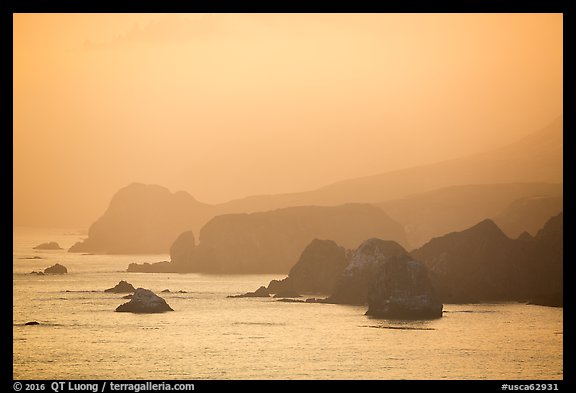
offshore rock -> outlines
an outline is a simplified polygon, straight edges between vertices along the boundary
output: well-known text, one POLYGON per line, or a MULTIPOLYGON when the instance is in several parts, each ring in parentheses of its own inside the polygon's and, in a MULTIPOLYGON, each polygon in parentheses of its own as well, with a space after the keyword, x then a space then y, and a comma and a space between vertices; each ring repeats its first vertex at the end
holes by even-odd
POLYGON ((407 254, 402 256, 389 258, 384 265, 382 265, 378 274, 368 293, 368 302, 369 308, 366 315, 392 319, 430 319, 441 318, 443 306, 436 296, 428 275, 428 270, 422 262, 412 260, 407 254))
POLYGON ((67 272, 67 268, 64 266, 57 263, 57 264, 54 265, 45 269, 44 272, 46 274, 66 274, 67 272))
POLYGON ((60 250, 62 249, 57 242, 46 242, 48 243, 43 243, 33 247, 33 249, 44 250, 60 250))
POLYGON ((289 297, 287 296, 280 296, 281 293, 322 293, 327 294, 331 293, 336 285, 338 279, 348 262, 345 249, 331 240, 324 240, 314 239, 302 252, 298 261, 291 269, 287 278, 280 280, 273 280, 269 283, 268 288, 269 292, 277 294, 277 297, 289 297))
POLYGON ((116 308, 116 312, 148 313, 160 313, 170 311, 174 311, 166 302, 164 299, 158 296, 148 289, 138 288, 130 301, 121 305, 116 308))
POLYGON ((115 286, 115 287, 107 289, 103 292, 114 293, 131 293, 135 292, 135 290, 134 286, 126 281, 122 280, 115 286))
POLYGON ((325 300, 326 302, 340 304, 357 304, 359 305, 367 303, 368 292, 379 272, 389 259, 407 254, 403 247, 393 241, 389 241, 376 238, 372 238, 362 243, 352 255, 350 262, 342 274, 340 278, 333 294, 325 300))

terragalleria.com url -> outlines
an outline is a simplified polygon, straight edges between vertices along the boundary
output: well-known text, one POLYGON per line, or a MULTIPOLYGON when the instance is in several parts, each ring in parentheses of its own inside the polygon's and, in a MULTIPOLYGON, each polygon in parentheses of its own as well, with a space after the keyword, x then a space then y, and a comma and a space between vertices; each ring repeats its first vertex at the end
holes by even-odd
POLYGON ((140 391, 148 391, 152 390, 165 391, 194 391, 194 384, 190 383, 169 384, 165 383, 157 383, 147 382, 145 383, 110 383, 110 391, 128 391, 137 393, 140 391))

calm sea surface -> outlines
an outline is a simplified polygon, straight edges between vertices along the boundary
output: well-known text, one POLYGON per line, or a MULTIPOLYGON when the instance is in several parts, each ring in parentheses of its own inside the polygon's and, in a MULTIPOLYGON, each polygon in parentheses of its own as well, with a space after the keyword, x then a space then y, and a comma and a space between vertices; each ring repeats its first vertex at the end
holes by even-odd
POLYGON ((13 370, 15 379, 508 379, 562 379, 563 309, 517 304, 445 305, 443 319, 433 321, 409 322, 373 319, 364 315, 365 307, 320 304, 281 303, 271 298, 227 299, 227 295, 250 291, 282 275, 258 275, 145 274, 123 272, 130 262, 151 262, 169 259, 167 255, 123 256, 69 254, 65 251, 38 251, 31 248, 42 242, 56 241, 66 249, 82 237, 71 231, 15 228, 13 248, 13 370), (124 278, 136 287, 148 288, 165 298, 175 312, 144 315, 114 312, 115 307, 127 301, 118 294, 106 294, 103 290, 112 287, 124 278), (33 270, 41 270, 55 263, 64 264, 70 272, 63 276, 38 276, 27 274, 33 270), (39 321, 40 326, 22 326, 26 321, 39 321), (160 294, 164 288, 174 292, 160 294), (36 256, 44 259, 22 259, 36 256))

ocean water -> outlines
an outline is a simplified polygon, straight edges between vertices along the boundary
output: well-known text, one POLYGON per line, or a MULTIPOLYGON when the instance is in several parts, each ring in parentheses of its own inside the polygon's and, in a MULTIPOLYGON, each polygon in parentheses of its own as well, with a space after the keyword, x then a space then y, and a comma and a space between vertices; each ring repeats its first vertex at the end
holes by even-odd
POLYGON ((42 242, 56 241, 66 249, 82 237, 69 230, 38 230, 14 228, 13 255, 13 373, 15 379, 405 379, 563 379, 563 309, 513 303, 456 305, 446 304, 443 318, 432 321, 396 321, 370 318, 364 315, 365 307, 322 304, 283 303, 264 298, 228 299, 227 295, 250 291, 282 275, 225 275, 125 273, 128 263, 167 260, 167 255, 126 256, 69 254, 65 251, 38 251, 31 248, 42 242), (121 294, 103 293, 104 289, 112 287, 124 278, 135 286, 151 289, 164 298, 175 311, 170 313, 141 315, 113 312, 116 307, 126 301, 121 294), (55 263, 65 264, 70 273, 62 276, 38 276, 28 274, 34 270, 41 270, 55 263), (26 321, 39 321, 40 326, 23 326, 26 321), (158 293, 167 288, 173 293, 158 293), (36 256, 43 259, 25 259, 36 256))

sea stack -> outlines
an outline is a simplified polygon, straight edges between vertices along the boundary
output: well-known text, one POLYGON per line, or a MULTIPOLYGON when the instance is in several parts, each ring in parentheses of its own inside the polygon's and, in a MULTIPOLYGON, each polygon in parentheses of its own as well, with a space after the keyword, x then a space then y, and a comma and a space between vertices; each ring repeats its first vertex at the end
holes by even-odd
POLYGON ((67 268, 64 266, 57 263, 56 264, 52 266, 45 269, 44 272, 46 274, 66 274, 67 272, 67 268))
POLYGON ((442 317, 443 304, 438 300, 428 275, 428 268, 421 262, 413 260, 407 254, 396 257, 389 258, 381 268, 368 292, 368 304, 369 308, 366 315, 391 319, 433 319, 442 317))
POLYGON ((115 286, 115 287, 107 289, 103 292, 114 293, 131 293, 135 292, 135 290, 134 286, 126 281, 122 280, 115 286))
POLYGON ((121 305, 116 308, 116 312, 148 313, 160 313, 170 311, 174 311, 166 302, 164 299, 158 296, 148 289, 138 288, 130 301, 121 305))
POLYGON ((326 299, 326 302, 340 304, 353 304, 362 305, 366 304, 367 300, 368 291, 375 280, 377 274, 386 263, 388 259, 400 256, 407 254, 404 248, 394 241, 384 240, 376 238, 365 240, 354 252, 349 263, 341 275, 336 285, 332 295, 326 299))
POLYGON ((46 242, 48 243, 43 243, 33 247, 33 249, 44 250, 60 250, 62 249, 57 242, 46 242))

